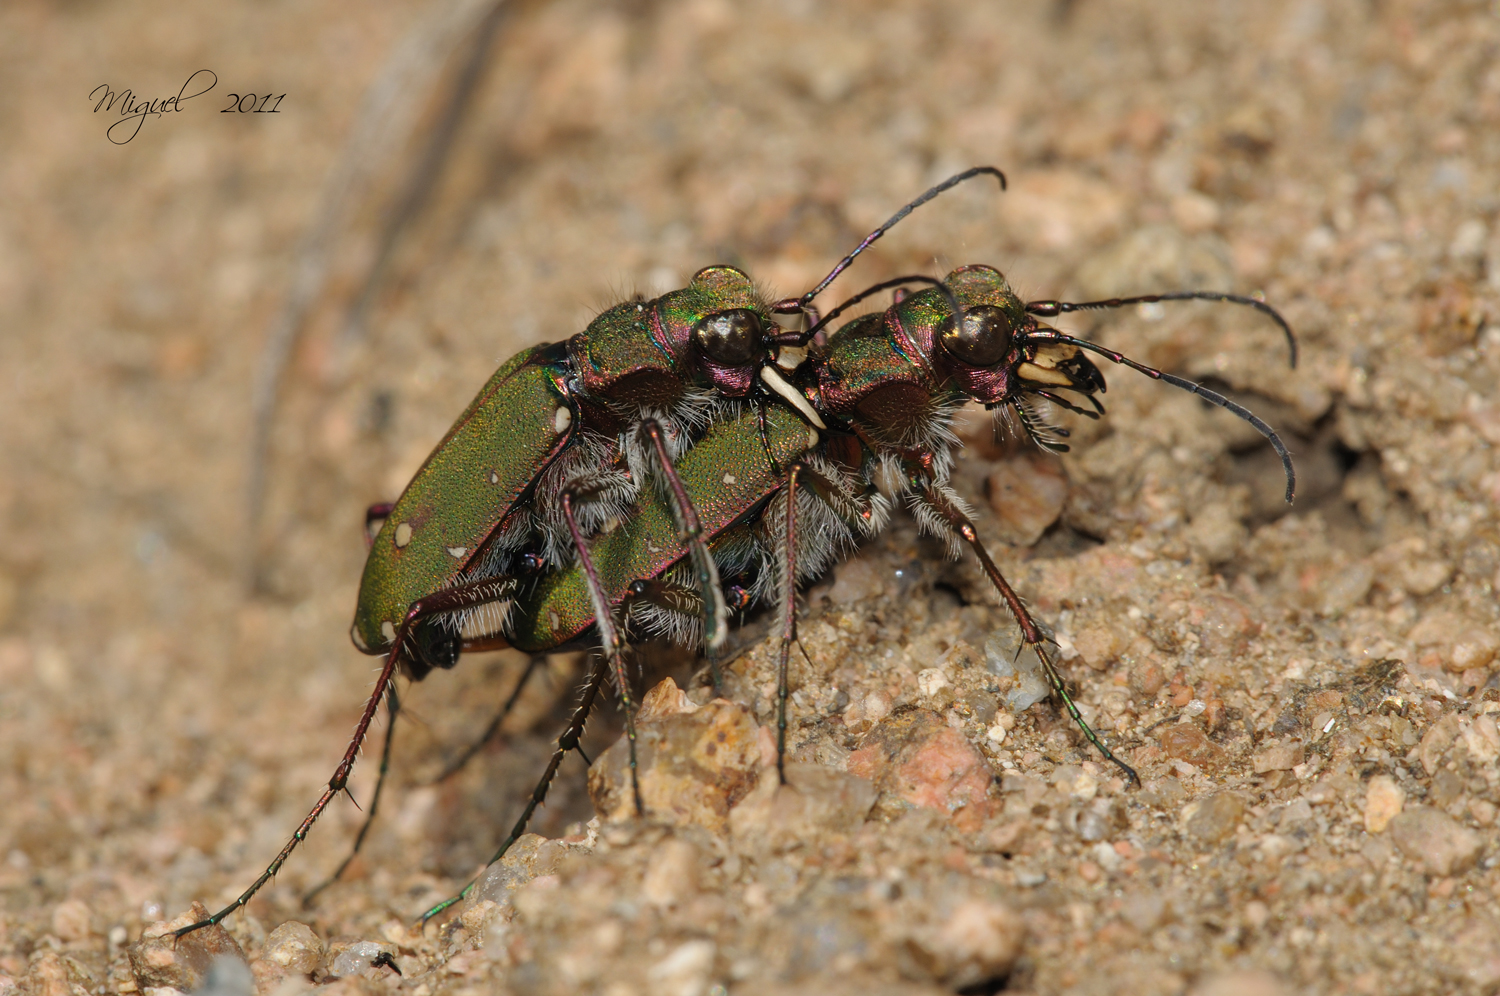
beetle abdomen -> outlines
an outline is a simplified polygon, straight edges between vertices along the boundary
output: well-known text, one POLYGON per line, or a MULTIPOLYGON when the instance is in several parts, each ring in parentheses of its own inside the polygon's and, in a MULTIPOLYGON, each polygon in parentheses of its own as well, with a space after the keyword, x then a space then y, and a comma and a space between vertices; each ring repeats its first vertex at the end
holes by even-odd
POLYGON ((375 539, 364 570, 352 635, 360 649, 376 653, 389 645, 410 603, 450 584, 512 508, 528 494, 540 471, 566 446, 574 422, 556 365, 541 358, 540 347, 523 351, 498 370, 422 466, 395 505, 375 539))

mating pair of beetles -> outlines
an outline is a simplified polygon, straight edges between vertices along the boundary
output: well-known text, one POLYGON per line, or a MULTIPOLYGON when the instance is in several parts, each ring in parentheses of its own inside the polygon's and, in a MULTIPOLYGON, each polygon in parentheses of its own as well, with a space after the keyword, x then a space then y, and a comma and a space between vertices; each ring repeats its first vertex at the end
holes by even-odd
POLYGON ((462 651, 511 647, 536 654, 578 646, 598 648, 576 709, 523 813, 492 862, 521 835, 567 752, 574 749, 603 682, 611 675, 624 709, 635 807, 641 813, 626 646, 633 637, 660 636, 704 650, 714 666, 725 641, 730 611, 771 600, 781 617, 776 727, 779 772, 784 761, 790 648, 796 637, 795 589, 887 523, 893 495, 905 501, 921 528, 945 541, 952 557, 971 549, 1040 661, 1052 690, 1091 743, 1135 783, 1139 778, 1088 728, 1052 661, 1044 633, 979 541, 970 511, 949 486, 956 409, 973 400, 1010 419, 1043 448, 1065 449, 1066 430, 1046 425, 1039 401, 1097 419, 1106 382, 1086 350, 1196 394, 1252 423, 1281 455, 1291 502, 1295 475, 1285 446, 1267 423, 1217 393, 1041 323, 1067 312, 1196 298, 1251 306, 1277 321, 1297 357, 1292 330, 1275 310, 1253 298, 1207 291, 1186 291, 1088 302, 1022 301, 991 266, 962 266, 942 280, 916 274, 879 282, 819 317, 812 302, 855 258, 915 208, 974 176, 1006 177, 993 167, 974 167, 925 192, 876 229, 803 296, 768 303, 741 270, 719 265, 700 270, 685 289, 612 307, 567 341, 529 348, 500 366, 393 504, 372 506, 366 524, 382 523, 370 546, 351 635, 359 650, 386 657, 347 751, 319 800, 264 874, 231 905, 180 934, 218 922, 241 906, 276 873, 328 804, 343 790, 382 698, 397 715, 393 678, 399 668, 414 681, 456 664, 462 651), (896 291, 896 304, 825 333, 833 318, 883 289, 896 291))

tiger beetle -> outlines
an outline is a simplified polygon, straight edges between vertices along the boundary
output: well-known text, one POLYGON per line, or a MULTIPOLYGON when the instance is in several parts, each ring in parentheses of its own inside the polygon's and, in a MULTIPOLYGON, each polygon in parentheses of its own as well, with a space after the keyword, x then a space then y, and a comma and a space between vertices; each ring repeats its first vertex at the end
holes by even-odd
MULTIPOLYGON (((455 665, 461 652, 514 646, 537 653, 564 648, 595 628, 624 707, 634 785, 635 729, 621 636, 610 617, 623 595, 616 581, 658 581, 652 572, 618 575, 594 566, 588 541, 664 495, 675 530, 660 549, 687 552, 686 576, 701 614, 701 642, 712 660, 727 636, 728 606, 701 517, 674 465, 706 429, 753 403, 757 414, 758 452, 775 463, 777 426, 790 417, 803 447, 816 444, 819 415, 779 368, 767 335, 775 312, 742 271, 726 265, 699 270, 687 287, 649 302, 634 300, 609 308, 569 341, 527 349, 500 367, 445 436, 395 503, 369 507, 365 528, 379 521, 364 571, 350 638, 361 651, 387 657, 343 758, 325 790, 286 845, 257 880, 228 907, 177 932, 177 936, 220 921, 249 900, 280 868, 347 782, 365 737, 399 667, 413 681, 455 665), (534 597, 576 562, 582 572, 586 601, 534 597)), ((735 468, 748 479, 753 455, 740 448, 720 472, 717 486, 701 490, 704 503, 737 516, 747 510, 742 490, 726 486, 735 468)), ((649 623, 652 597, 670 605, 684 597, 679 585, 631 593, 649 623)), ((381 774, 386 770, 391 737, 388 729, 381 774)), ((399 700, 392 694, 388 703, 394 720, 399 700)), ((675 617, 663 608, 656 622, 675 617)))
MULTIPOLYGON (((681 292, 612 307, 568 342, 527 350, 501 367, 431 455, 396 504, 371 507, 366 526, 380 520, 363 578, 352 636, 359 649, 387 657, 345 756, 318 802, 262 876, 228 907, 176 935, 218 922, 248 901, 278 870, 346 782, 380 701, 386 696, 391 714, 375 797, 355 850, 372 821, 389 758, 397 701, 391 681, 398 666, 413 680, 455 664, 461 651, 511 646, 536 653, 584 644, 602 648, 551 761, 494 862, 521 835, 567 752, 573 750, 605 677, 613 675, 625 711, 633 796, 640 814, 632 710, 623 658, 627 630, 651 632, 715 653, 725 641, 728 603, 746 606, 774 592, 782 625, 777 694, 778 774, 784 779, 789 653, 796 636, 795 587, 825 570, 840 552, 883 528, 891 506, 874 481, 895 478, 921 528, 944 539, 955 557, 968 544, 1041 662, 1050 686, 1089 740, 1134 783, 1140 779, 1089 729, 1046 650, 1044 634, 979 541, 967 507, 948 485, 954 411, 969 399, 1016 418, 1029 439, 1059 451, 1067 430, 1046 426, 1035 408, 1036 399, 1097 419, 1106 383, 1085 350, 1195 393, 1253 423, 1283 458, 1290 502, 1295 484, 1290 456, 1271 427, 1217 393, 1036 321, 1070 312, 1194 298, 1252 306, 1274 318, 1297 352, 1291 330, 1277 312, 1254 298, 1195 290, 1088 302, 1021 301, 992 267, 964 266, 943 281, 917 274, 876 283, 820 318, 812 302, 854 259, 915 208, 971 177, 1003 173, 976 166, 930 189, 870 234, 807 294, 767 304, 732 266, 707 267, 681 292), (884 313, 862 316, 826 337, 830 322, 862 299, 895 288, 898 302, 884 313), (773 321, 776 315, 805 315, 806 330, 786 331, 773 321), (783 357, 797 358, 785 375, 778 364, 783 357), (1062 390, 1090 403, 1078 408, 1062 390)), ((457 896, 428 911, 424 921, 457 901, 457 896)))

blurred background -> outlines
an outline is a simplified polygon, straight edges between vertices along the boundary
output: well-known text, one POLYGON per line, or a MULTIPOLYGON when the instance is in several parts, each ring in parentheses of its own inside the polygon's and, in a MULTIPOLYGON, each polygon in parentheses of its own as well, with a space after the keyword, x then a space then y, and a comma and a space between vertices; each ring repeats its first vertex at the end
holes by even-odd
MULTIPOLYGON (((346 637, 364 555, 362 509, 392 498, 496 364, 528 344, 567 337, 613 300, 675 288, 709 262, 742 265, 773 295, 799 294, 867 231, 930 184, 974 163, 1005 168, 1010 192, 976 181, 917 211, 840 281, 825 301, 886 276, 985 261, 1003 269, 1023 296, 1074 298, 1195 287, 1265 294, 1302 335, 1303 362, 1292 374, 1274 327, 1228 308, 1120 314, 1098 335, 1110 345, 1253 402, 1294 441, 1304 485, 1287 520, 1275 460, 1238 426, 1208 418, 1138 378, 1107 370, 1118 417, 1083 429, 1063 528, 1126 543, 1154 524, 1175 552, 1249 579, 1267 619, 1312 626, 1329 645, 1400 657, 1461 693, 1486 684, 1493 652, 1450 664, 1456 635, 1490 630, 1500 561, 1500 325, 1500 12, 1489 2, 1055 0, 1045 3, 806 0, 599 0, 180 4, 10 1, 0 7, 0 769, 0 976, 22 981, 45 944, 74 945, 88 992, 119 987, 103 936, 233 895, 275 852, 333 770, 374 673, 346 637), (217 85, 115 145, 95 87, 168 98, 204 68, 217 85), (245 93, 280 96, 273 113, 220 112, 245 93), (1455 621, 1424 646, 1412 629, 1439 610, 1455 621), (83 904, 84 927, 54 913, 65 900, 83 904)), ((474 867, 538 769, 577 660, 559 657, 522 704, 514 740, 439 789, 418 784, 485 722, 525 661, 502 653, 472 658, 414 690, 386 822, 362 871, 410 897, 449 887, 474 867)), ((264 898, 267 924, 295 913, 295 894, 335 864, 360 816, 341 801, 264 898)), ((580 767, 565 770, 538 830, 554 836, 591 815, 580 767)), ((369 798, 369 749, 353 791, 369 798)), ((1066 325, 1091 334, 1106 326, 1091 316, 1066 325)))

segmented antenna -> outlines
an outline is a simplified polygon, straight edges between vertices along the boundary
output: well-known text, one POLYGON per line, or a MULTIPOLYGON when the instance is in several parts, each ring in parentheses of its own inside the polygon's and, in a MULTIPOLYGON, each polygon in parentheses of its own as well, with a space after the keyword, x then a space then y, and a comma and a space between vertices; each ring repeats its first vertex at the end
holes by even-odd
POLYGON ((987 166, 976 166, 955 175, 928 190, 904 206, 885 222, 865 237, 858 246, 841 260, 815 287, 799 298, 780 301, 773 306, 773 312, 786 314, 799 313, 808 307, 813 299, 838 277, 858 256, 915 209, 961 183, 978 175, 991 175, 997 179, 1003 192, 1007 187, 1006 177, 998 168, 987 166))
POLYGON ((1246 408, 1199 384, 1145 365, 1092 342, 1050 330, 1039 330, 1028 337, 1033 341, 1054 341, 1070 344, 1106 357, 1118 364, 1124 365, 1144 374, 1195 394, 1207 401, 1229 411, 1249 423, 1269 441, 1281 460, 1286 478, 1285 502, 1289 504, 1293 502, 1295 490, 1295 472, 1291 456, 1277 433, 1265 422, 1246 408))
POLYGON ((1055 317, 1061 314, 1081 311, 1119 308, 1131 305, 1186 300, 1200 300, 1241 305, 1251 307, 1272 318, 1284 332, 1290 351, 1289 367, 1296 368, 1298 359, 1298 344, 1292 329, 1280 313, 1262 301, 1250 297, 1209 291, 1188 291, 1145 295, 1086 302, 1064 302, 1051 300, 1028 302, 1025 306, 1026 312, 1041 317, 1055 317))
POLYGON ((774 344, 803 346, 825 328, 836 318, 850 308, 880 291, 913 283, 921 283, 929 285, 943 295, 952 313, 961 314, 962 307, 956 296, 944 281, 924 275, 907 275, 886 280, 870 286, 842 302, 805 331, 797 333, 789 333, 772 337, 774 344))

